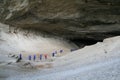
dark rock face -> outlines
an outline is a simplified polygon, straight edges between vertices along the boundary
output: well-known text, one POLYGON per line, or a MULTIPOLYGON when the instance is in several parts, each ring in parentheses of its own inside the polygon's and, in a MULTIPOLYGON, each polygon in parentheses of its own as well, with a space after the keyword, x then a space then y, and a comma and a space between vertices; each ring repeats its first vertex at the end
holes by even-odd
POLYGON ((15 27, 20 28, 33 30, 33 29, 41 32, 49 34, 66 38, 71 40, 75 40, 80 39, 84 40, 88 39, 93 40, 101 40, 105 38, 115 36, 120 34, 120 4, 120 0, 0 0, 0 21, 3 23, 8 24, 15 27))

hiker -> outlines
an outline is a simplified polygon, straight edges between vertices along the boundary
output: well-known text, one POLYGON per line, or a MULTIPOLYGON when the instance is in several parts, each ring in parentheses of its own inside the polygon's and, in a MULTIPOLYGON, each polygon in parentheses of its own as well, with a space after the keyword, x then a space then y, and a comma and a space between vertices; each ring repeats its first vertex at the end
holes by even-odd
POLYGON ((34 62, 36 59, 36 55, 34 55, 33 58, 34 62))
POLYGON ((52 53, 52 57, 55 57, 55 53, 52 53))
POLYGON ((20 54, 19 57, 16 62, 20 62, 22 59, 22 54, 20 54))
POLYGON ((31 60, 31 55, 29 55, 29 60, 31 60))
POLYGON ((20 60, 22 60, 22 54, 20 54, 19 57, 20 60))
POLYGON ((63 53, 63 50, 60 50, 60 53, 63 53))
POLYGON ((42 54, 40 54, 40 60, 42 60, 42 54))
POLYGON ((48 56, 48 55, 46 53, 44 56, 46 60, 48 56))

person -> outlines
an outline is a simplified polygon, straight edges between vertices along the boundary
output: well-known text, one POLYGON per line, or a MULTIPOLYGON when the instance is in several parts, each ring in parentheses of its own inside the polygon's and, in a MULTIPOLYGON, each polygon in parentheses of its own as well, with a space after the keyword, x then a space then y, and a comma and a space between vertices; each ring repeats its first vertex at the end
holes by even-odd
POLYGON ((33 58, 34 62, 36 59, 36 55, 34 55, 33 58))
POLYGON ((31 55, 29 55, 29 60, 31 60, 31 55))
POLYGON ((16 62, 20 62, 22 59, 22 54, 20 54, 16 62))
POLYGON ((40 60, 42 60, 42 54, 40 54, 40 60))
POLYGON ((48 55, 46 53, 44 56, 46 60, 48 56, 48 55))
POLYGON ((52 57, 56 56, 55 55, 55 53, 52 53, 52 57))
POLYGON ((22 60, 22 54, 20 54, 19 57, 20 60, 22 60))
POLYGON ((60 50, 60 53, 63 53, 63 50, 60 50))

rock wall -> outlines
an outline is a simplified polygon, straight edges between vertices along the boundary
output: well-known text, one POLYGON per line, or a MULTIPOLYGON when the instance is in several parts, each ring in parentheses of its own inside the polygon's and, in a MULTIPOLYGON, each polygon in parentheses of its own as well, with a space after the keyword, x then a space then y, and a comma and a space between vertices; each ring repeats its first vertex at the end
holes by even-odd
POLYGON ((45 33, 53 35, 62 37, 73 40, 76 39, 86 39, 101 40, 108 37, 115 36, 120 34, 120 29, 119 25, 120 21, 120 0, 0 0, 0 21, 3 23, 8 24, 17 28, 21 28, 30 30, 34 30, 45 33))

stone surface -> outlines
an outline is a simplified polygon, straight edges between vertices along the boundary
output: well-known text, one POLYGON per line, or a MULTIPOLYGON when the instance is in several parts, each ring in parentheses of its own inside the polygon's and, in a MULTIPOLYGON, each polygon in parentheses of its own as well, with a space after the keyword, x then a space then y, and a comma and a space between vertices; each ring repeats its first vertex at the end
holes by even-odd
POLYGON ((63 37, 74 40, 77 39, 86 39, 101 40, 107 37, 115 36, 120 34, 120 10, 120 0, 0 0, 0 21, 3 23, 8 24, 17 28, 21 28, 30 30, 33 29, 37 31, 53 35, 63 37))

